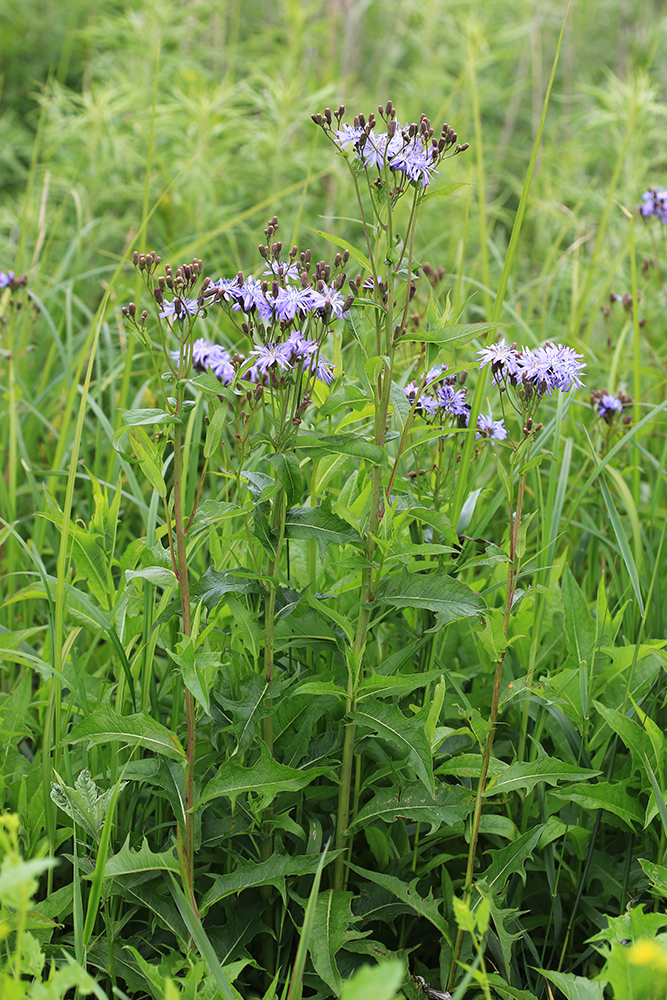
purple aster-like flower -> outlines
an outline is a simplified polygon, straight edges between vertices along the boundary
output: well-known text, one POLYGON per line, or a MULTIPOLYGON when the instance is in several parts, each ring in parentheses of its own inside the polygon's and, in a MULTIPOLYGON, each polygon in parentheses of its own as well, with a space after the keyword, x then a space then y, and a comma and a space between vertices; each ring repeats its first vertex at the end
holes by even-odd
POLYGON ((335 377, 335 365, 327 360, 321 359, 315 364, 313 359, 312 367, 314 368, 316 378, 328 385, 332 383, 335 377))
POLYGON ((389 165, 392 170, 404 172, 412 182, 420 182, 424 188, 431 182, 431 175, 438 173, 432 163, 429 153, 420 138, 416 137, 403 144, 401 149, 389 160, 389 165))
POLYGON ((187 316, 194 317, 204 314, 204 307, 197 298, 191 299, 181 298, 177 296, 171 302, 163 301, 163 307, 159 314, 160 318, 171 318, 175 316, 179 320, 187 316))
POLYGON ((435 415, 439 407, 439 402, 435 397, 428 393, 421 393, 417 406, 417 412, 420 412, 422 415, 431 416, 435 415))
POLYGON ((565 392, 573 388, 581 388, 584 383, 580 377, 586 365, 580 360, 583 356, 569 347, 548 342, 547 344, 532 351, 527 349, 522 350, 517 362, 517 375, 525 381, 533 385, 540 394, 550 394, 555 388, 565 392))
POLYGON ((212 345, 209 350, 208 355, 208 366, 216 377, 224 384, 229 384, 234 380, 235 374, 235 370, 231 362, 230 353, 219 345, 212 345))
POLYGON ((332 316, 339 318, 342 316, 347 298, 341 291, 335 288, 329 288, 324 282, 320 282, 320 286, 319 290, 312 289, 313 308, 317 309, 320 315, 324 318, 327 312, 332 316))
POLYGON ((0 272, 0 288, 8 287, 14 280, 15 276, 15 272, 11 271, 6 272, 0 272))
POLYGON ((507 432, 502 419, 497 421, 493 419, 492 415, 487 415, 479 414, 477 422, 476 440, 482 437, 489 439, 493 447, 495 441, 504 441, 507 437, 507 432))
POLYGON ((667 190, 651 188, 642 195, 642 203, 638 206, 639 211, 643 218, 647 219, 653 216, 659 219, 663 224, 667 224, 667 190))
POLYGON ((205 369, 209 361, 209 353, 215 348, 204 338, 199 338, 192 344, 192 356, 193 364, 198 368, 205 369))
POLYGON ((219 293, 221 298, 228 302, 238 302, 242 294, 238 279, 236 276, 232 278, 220 278, 216 281, 209 284, 202 292, 202 296, 206 298, 212 297, 219 293))
POLYGON ((295 281, 299 279, 299 268, 297 263, 295 262, 289 264, 275 260, 269 261, 269 267, 262 273, 265 275, 270 275, 275 277, 282 278, 286 281, 295 281))
POLYGON ((276 367, 285 371, 291 369, 289 358, 290 349, 283 343, 273 342, 275 343, 268 343, 256 350, 250 352, 250 355, 257 358, 257 368, 262 375, 266 375, 271 368, 276 367))
POLYGON ((310 338, 304 338, 299 330, 293 330, 284 344, 286 355, 290 361, 299 360, 297 361, 308 360, 312 363, 313 358, 317 355, 319 348, 317 340, 310 338))
POLYGON ((508 376, 513 376, 517 374, 517 369, 519 354, 514 344, 509 346, 504 339, 497 343, 486 347, 477 352, 480 356, 480 370, 490 363, 497 382, 508 376))
POLYGON ((276 297, 274 307, 276 315, 282 322, 293 321, 297 315, 304 317, 314 306, 313 290, 309 287, 302 287, 290 285, 284 288, 280 288, 276 297))
POLYGON ((262 283, 249 276, 239 288, 239 292, 238 301, 231 307, 234 309, 239 309, 249 314, 255 310, 264 322, 270 322, 273 317, 273 308, 262 289, 262 283))
POLYGON ((419 388, 418 384, 414 380, 406 386, 402 390, 408 401, 412 406, 419 392, 419 388))
POLYGON ((365 167, 370 168, 374 166, 382 169, 387 153, 388 137, 386 133, 376 133, 375 130, 371 130, 366 139, 362 144, 359 155, 365 167))
POLYGON ((445 384, 438 387, 436 393, 439 405, 443 412, 449 415, 456 416, 462 416, 468 413, 469 408, 466 402, 466 391, 465 387, 456 390, 451 384, 445 384))
POLYGON ((623 410, 623 404, 622 400, 609 394, 605 393, 598 402, 597 412, 600 417, 610 422, 615 413, 621 413, 623 410))
POLYGON ((336 130, 336 142, 341 149, 345 149, 350 143, 357 144, 364 133, 364 128, 361 126, 354 126, 344 123, 342 129, 336 130))
POLYGON ((422 376, 423 383, 427 386, 441 378, 443 374, 449 367, 445 364, 437 364, 422 376))

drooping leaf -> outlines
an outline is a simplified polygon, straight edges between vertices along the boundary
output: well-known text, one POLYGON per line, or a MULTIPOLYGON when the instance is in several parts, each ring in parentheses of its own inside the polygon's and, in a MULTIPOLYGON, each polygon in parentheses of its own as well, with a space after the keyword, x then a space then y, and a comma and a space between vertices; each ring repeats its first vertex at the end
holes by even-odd
POLYGON ((202 601, 205 607, 210 610, 215 607, 224 599, 225 595, 230 593, 239 594, 254 594, 261 593, 262 589, 259 583, 255 579, 250 579, 227 572, 221 572, 209 567, 190 589, 190 596, 193 601, 202 601))
POLYGON ((400 342, 409 341, 414 341, 430 343, 435 343, 442 347, 454 345, 463 345, 473 339, 508 324, 496 322, 481 322, 469 324, 452 324, 435 327, 429 330, 420 330, 416 332, 409 331, 400 338, 400 342))
POLYGON ((378 872, 367 870, 348 862, 348 867, 358 874, 390 892, 415 912, 429 921, 444 937, 451 945, 450 929, 447 922, 441 913, 437 902, 433 897, 431 889, 426 897, 422 896, 417 890, 418 878, 409 883, 403 881, 399 878, 378 872))
POLYGON ((604 994, 604 982, 598 981, 593 981, 571 973, 562 973, 550 970, 538 969, 539 973, 551 982, 563 993, 567 1000, 603 1000, 604 994))
POLYGON ((667 898, 667 868, 646 859, 639 859, 639 863, 655 889, 664 897, 667 898))
POLYGON ((485 795, 493 795, 504 794, 515 789, 520 788, 530 793, 536 784, 543 783, 554 785, 561 781, 585 781, 596 777, 600 772, 578 767, 547 756, 541 756, 536 760, 529 762, 516 761, 500 774, 489 781, 485 791, 485 795))
POLYGON ((389 824, 399 819, 430 824, 430 833, 434 832, 443 824, 450 826, 463 821, 472 809, 474 804, 474 798, 469 789, 437 781, 434 796, 425 790, 422 784, 412 784, 402 788, 382 788, 374 796, 358 813, 350 826, 350 830, 371 824, 376 820, 389 824))
POLYGON ((432 754, 431 747, 425 733, 425 720, 419 717, 408 719, 394 702, 389 704, 375 700, 367 700, 352 713, 352 717, 357 724, 373 729, 380 737, 387 740, 399 749, 400 753, 410 764, 430 794, 433 795, 435 790, 432 766, 432 754))
POLYGON ((179 740, 165 727, 144 712, 126 716, 115 714, 108 701, 75 726, 59 744, 61 745, 85 742, 89 747, 107 743, 118 742, 125 746, 143 747, 155 753, 178 760, 186 758, 185 752, 179 740))
POLYGON ((336 514, 332 512, 330 502, 327 498, 319 505, 315 507, 293 507, 287 511, 285 523, 285 538, 316 540, 322 559, 329 544, 343 545, 354 544, 360 544, 360 538, 358 534, 349 524, 336 514))
POLYGON ((389 580, 382 586, 377 596, 378 603, 384 603, 400 608, 407 607, 424 608, 437 613, 438 628, 456 619, 480 615, 485 610, 486 604, 483 598, 464 583, 445 574, 431 574, 411 573, 404 570, 400 575, 389 580))
MULTIPOLYGON (((223 876, 213 875, 213 884, 201 900, 200 910, 203 914, 215 903, 246 888, 272 885, 277 888, 285 900, 285 879, 290 876, 298 876, 316 873, 321 859, 319 855, 305 855, 289 856, 275 853, 264 862, 241 861, 233 872, 223 876)), ((334 859, 339 852, 331 852, 327 857, 327 863, 334 859)))
POLYGON ((215 776, 206 784, 197 803, 197 807, 221 796, 229 797, 233 807, 239 794, 248 794, 257 798, 257 807, 260 812, 266 809, 281 791, 296 791, 307 786, 317 777, 327 772, 329 767, 320 767, 304 770, 288 767, 275 761, 264 744, 261 744, 260 757, 254 764, 248 767, 242 766, 232 757, 222 765, 215 776))
POLYGON ((361 437, 350 434, 329 434, 310 432, 298 437, 295 446, 297 450, 303 452, 314 460, 330 454, 342 454, 366 460, 373 464, 382 465, 386 457, 384 449, 361 437))
POLYGON ((626 780, 613 783, 602 781, 584 787, 575 785, 568 786, 552 790, 549 794, 592 810, 603 809, 612 813, 624 821, 632 828, 634 823, 643 824, 644 810, 640 802, 629 794, 629 788, 632 782, 626 780))

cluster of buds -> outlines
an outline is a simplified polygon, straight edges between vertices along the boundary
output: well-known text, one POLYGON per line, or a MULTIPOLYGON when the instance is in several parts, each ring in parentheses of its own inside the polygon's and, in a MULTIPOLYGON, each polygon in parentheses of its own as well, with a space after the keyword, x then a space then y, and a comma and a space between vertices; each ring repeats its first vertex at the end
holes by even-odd
POLYGON ((141 253, 135 250, 132 256, 133 266, 140 271, 150 275, 154 273, 162 259, 153 250, 148 253, 141 253))
POLYGON ((0 271, 0 289, 8 288, 13 292, 27 285, 27 275, 23 274, 17 275, 11 270, 7 272, 0 271))

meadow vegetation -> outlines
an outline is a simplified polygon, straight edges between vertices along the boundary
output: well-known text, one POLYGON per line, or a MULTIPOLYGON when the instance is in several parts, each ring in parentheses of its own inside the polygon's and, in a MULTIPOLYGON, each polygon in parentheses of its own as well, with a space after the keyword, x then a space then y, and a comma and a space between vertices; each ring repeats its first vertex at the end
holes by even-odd
POLYGON ((596 3, 405 0, 398 8, 375 0, 170 2, 6 0, 0 27, 0 940, 0 998, 239 998, 624 1000, 667 997, 666 514, 667 428, 665 58, 665 24, 658 3, 596 3))

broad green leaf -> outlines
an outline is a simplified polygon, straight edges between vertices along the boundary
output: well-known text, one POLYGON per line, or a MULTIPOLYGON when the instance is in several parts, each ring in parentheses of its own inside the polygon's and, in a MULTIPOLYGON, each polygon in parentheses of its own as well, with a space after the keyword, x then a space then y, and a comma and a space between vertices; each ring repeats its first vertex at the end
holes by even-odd
POLYGON ((507 983, 496 973, 490 973, 486 977, 494 992, 501 1000, 535 1000, 534 993, 518 988, 507 983))
POLYGON ((141 848, 135 851, 130 848, 130 836, 129 832, 122 847, 115 855, 108 856, 104 871, 105 878, 115 877, 142 872, 160 870, 168 870, 178 873, 179 869, 178 862, 173 850, 157 853, 151 851, 147 839, 143 838, 141 848))
MULTIPOLYGON (((440 775, 478 779, 482 769, 482 753, 469 753, 457 754, 438 767, 436 773, 440 775)), ((492 756, 489 761, 487 776, 489 780, 505 772, 509 768, 506 763, 492 756)), ((485 721, 483 732, 481 731, 478 738, 480 743, 488 731, 487 724, 485 721)))
POLYGON ((567 640, 574 667, 585 663, 590 666, 595 645, 596 635, 595 624, 591 617, 586 600, 568 565, 566 563, 563 577, 562 596, 565 619, 565 625, 567 640))
POLYGON ((361 540, 357 532, 352 529, 347 522, 331 511, 331 502, 327 499, 321 505, 314 507, 293 507, 287 511, 285 523, 285 538, 313 540, 317 542, 321 557, 324 558, 327 546, 331 544, 343 545, 352 544, 360 544, 361 540))
POLYGON ((492 778, 489 782, 485 791, 485 795, 499 795, 520 788, 528 792, 532 791, 536 784, 543 783, 554 785, 561 781, 580 781, 591 780, 601 772, 578 767, 546 756, 530 762, 517 761, 511 765, 501 774, 492 778))
POLYGON ((533 854, 545 825, 539 825, 521 836, 507 847, 489 852, 493 859, 491 865, 483 874, 483 878, 487 885, 490 893, 497 895, 503 892, 510 875, 518 872, 525 886, 526 875, 524 867, 525 863, 533 854))
POLYGON ((646 780, 647 776, 644 754, 648 755, 651 766, 655 769, 657 765, 654 749, 649 735, 636 719, 630 718, 622 712, 608 708, 599 701, 595 701, 594 705, 609 726, 621 739, 630 752, 632 757, 633 772, 638 771, 646 780))
MULTIPOLYGON (((320 863, 319 854, 290 856, 275 853, 264 862, 258 863, 254 860, 240 861, 234 871, 223 876, 219 875, 209 876, 213 878, 213 884, 201 900, 200 911, 203 913, 216 903, 230 895, 234 895, 247 888, 268 885, 274 885, 285 899, 285 879, 290 876, 299 876, 316 873, 320 863)), ((331 852, 327 857, 327 863, 334 859, 339 852, 331 852)))
POLYGON ((358 921, 351 913, 351 902, 355 895, 351 892, 330 889, 318 895, 315 910, 314 920, 309 943, 309 950, 315 970, 322 980, 326 983, 336 996, 340 995, 342 980, 336 962, 336 956, 347 942, 365 937, 371 932, 360 932, 350 928, 350 925, 358 921))
POLYGON ((242 470, 240 478, 247 483, 248 488, 253 498, 256 502, 267 500, 275 489, 276 485, 274 479, 264 473, 247 470, 242 470))
POLYGON ((416 888, 420 880, 416 878, 410 883, 405 882, 398 878, 378 872, 367 870, 348 862, 348 867, 358 874, 388 891, 421 916, 428 920, 443 936, 451 946, 450 930, 449 926, 439 909, 438 902, 433 898, 431 889, 425 898, 416 888))
POLYGON ((287 508, 291 507, 301 501, 302 487, 302 477, 299 462, 294 452, 285 452, 268 456, 269 463, 273 466, 276 477, 280 482, 285 493, 287 508))
POLYGON ((125 570, 125 577, 127 582, 138 579, 143 579, 154 585, 174 588, 178 587, 178 580, 173 570, 165 567, 155 566, 151 566, 143 569, 133 571, 129 570, 125 570))
POLYGON ((361 681, 359 686, 358 701, 364 699, 369 696, 384 697, 395 694, 403 695, 426 686, 441 677, 441 670, 424 671, 424 673, 396 674, 385 675, 372 673, 361 681))
POLYGON ((639 859, 639 862, 646 875, 651 882, 653 886, 663 897, 667 898, 667 868, 646 859, 639 859))
POLYGON ((617 917, 606 915, 608 926, 588 940, 593 943, 605 942, 609 944, 629 942, 635 943, 643 939, 655 937, 667 924, 667 915, 663 913, 651 912, 645 912, 645 904, 640 904, 636 906, 628 906, 624 913, 617 917))
POLYGON ((73 728, 61 742, 60 746, 84 742, 89 747, 107 743, 118 742, 125 746, 142 747, 158 754, 178 760, 185 759, 185 751, 177 738, 165 727, 144 712, 126 716, 115 714, 108 701, 86 719, 77 724, 73 728))
POLYGON ((482 597, 465 584, 448 575, 432 573, 426 574, 403 571, 400 575, 387 581, 381 588, 377 596, 378 603, 384 603, 400 608, 406 607, 425 608, 437 613, 437 628, 457 619, 483 614, 486 604, 482 597))
POLYGON ((207 499, 199 503, 188 532, 188 537, 194 533, 202 530, 210 525, 231 517, 248 513, 248 508, 232 503, 207 499))
POLYGON ((537 969, 539 973, 551 982, 563 993, 567 1000, 604 1000, 604 982, 594 981, 569 973, 561 973, 549 970, 537 969))
POLYGON ((402 758, 408 761, 428 791, 433 795, 435 790, 432 766, 432 751, 424 730, 424 723, 419 717, 408 719, 395 703, 388 704, 373 700, 366 701, 352 713, 352 717, 357 724, 373 729, 380 737, 387 740, 399 749, 402 758))
POLYGON ((271 527, 268 516, 270 506, 268 502, 262 502, 256 504, 253 511, 253 520, 254 534, 270 558, 275 559, 277 539, 271 527))
POLYGON ((181 418, 165 410, 154 408, 132 409, 131 410, 120 408, 121 418, 121 427, 124 428, 142 426, 172 424, 180 426, 183 422, 181 418))
POLYGON ((324 434, 309 432, 297 438, 295 446, 298 451, 302 451, 314 460, 330 454, 342 454, 363 459, 377 465, 381 465, 385 460, 385 453, 384 449, 359 436, 344 434, 324 434))
POLYGON ((378 820, 390 824, 399 819, 430 824, 430 833, 437 831, 441 825, 452 826, 463 821, 473 808, 474 797, 471 791, 459 785, 451 785, 444 782, 436 782, 435 796, 426 791, 422 784, 411 784, 403 788, 391 787, 380 789, 369 802, 364 805, 350 825, 350 830, 367 826, 378 820))
POLYGON ((521 930, 511 931, 510 925, 516 926, 517 918, 520 912, 518 908, 511 908, 503 907, 499 904, 497 895, 489 890, 487 882, 483 879, 475 881, 475 891, 480 893, 481 897, 486 900, 501 949, 505 965, 503 974, 509 978, 511 974, 511 966, 512 950, 514 942, 522 937, 521 930))
POLYGON ((590 784, 584 788, 574 785, 563 788, 554 789, 548 794, 574 803, 586 809, 594 810, 603 809, 612 813, 624 821, 632 828, 634 823, 643 823, 645 813, 641 803, 630 795, 628 790, 633 784, 629 781, 620 781, 613 784, 605 781, 601 781, 595 784, 590 784))
POLYGON ((230 572, 220 572, 209 567, 190 589, 191 600, 201 601, 208 610, 217 606, 228 593, 241 594, 258 594, 262 592, 260 584, 255 580, 236 575, 230 572))
POLYGON ((462 187, 466 187, 470 186, 468 182, 458 182, 437 190, 431 191, 424 195, 421 200, 421 205, 426 202, 435 198, 447 197, 455 191, 462 187))
POLYGON ((142 427, 132 427, 126 429, 142 472, 150 484, 163 499, 167 494, 166 484, 162 475, 160 455, 158 448, 142 427))
POLYGON ((296 791, 307 786, 317 777, 331 769, 327 767, 312 768, 306 771, 293 768, 280 764, 272 758, 266 746, 261 743, 259 760, 249 767, 243 767, 232 757, 222 765, 215 776, 206 784, 197 803, 197 807, 221 796, 229 797, 233 807, 239 794, 250 794, 257 797, 257 808, 259 812, 264 811, 281 791, 296 791))
POLYGON ((175 650, 168 649, 167 651, 171 659, 180 667, 185 685, 207 714, 209 710, 209 682, 206 677, 209 668, 219 666, 221 657, 221 653, 213 653, 195 648, 192 637, 186 636, 177 645, 175 650))
POLYGON ((387 959, 376 965, 364 965, 355 972, 353 976, 346 980, 343 984, 340 996, 341 1000, 393 1000, 398 996, 401 983, 405 973, 404 963, 399 959, 387 959))
MULTIPOLYGON (((226 404, 216 401, 218 403, 208 424, 204 446, 204 456, 208 459, 217 449, 221 440, 223 426, 229 415, 229 409, 226 404)), ((209 401, 209 417, 212 404, 209 401)))

